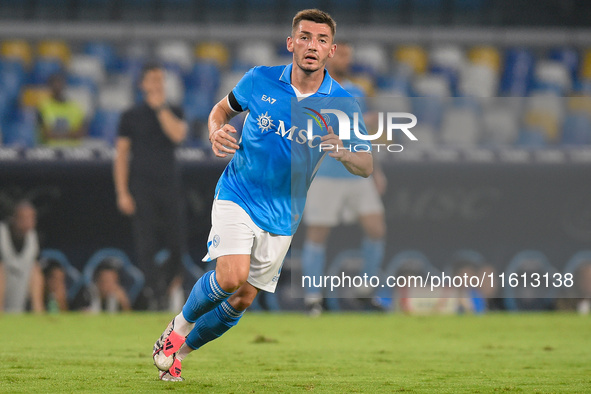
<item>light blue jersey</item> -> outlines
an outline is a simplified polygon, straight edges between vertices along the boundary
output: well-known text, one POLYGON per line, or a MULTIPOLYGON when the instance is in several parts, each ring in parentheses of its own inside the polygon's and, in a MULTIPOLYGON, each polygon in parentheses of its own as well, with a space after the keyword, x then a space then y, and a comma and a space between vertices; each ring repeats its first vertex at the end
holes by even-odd
MULTIPOLYGON (((319 169, 317 173, 317 177, 340 178, 355 178, 356 176, 352 174, 339 162, 335 159, 330 157, 326 157, 319 169)), ((362 113, 366 112, 365 93, 359 86, 348 80, 342 83, 343 88, 354 97, 356 98, 360 106, 362 113)))
MULTIPOLYGON (((240 108, 234 110, 249 111, 244 124, 239 148, 219 179, 216 189, 216 199, 234 201, 245 210, 258 227, 273 234, 290 235, 294 234, 301 220, 307 192, 325 152, 319 150, 320 137, 327 134, 327 126, 331 125, 338 135, 338 119, 334 115, 319 117, 322 109, 337 109, 348 114, 352 124, 354 111, 361 114, 357 101, 325 72, 323 81, 317 92, 307 98, 298 100, 291 84, 292 64, 286 66, 266 67, 256 67, 248 71, 231 92, 240 108), (313 139, 307 139, 307 126, 312 118, 313 139)), ((356 137, 351 124, 350 145, 367 144, 356 137)), ((363 120, 360 115, 359 133, 367 134, 363 120)))

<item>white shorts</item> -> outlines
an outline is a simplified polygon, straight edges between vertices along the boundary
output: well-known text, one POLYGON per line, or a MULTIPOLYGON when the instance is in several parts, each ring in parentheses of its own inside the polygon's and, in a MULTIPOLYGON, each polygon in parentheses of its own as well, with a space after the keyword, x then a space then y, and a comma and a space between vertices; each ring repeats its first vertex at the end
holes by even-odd
POLYGON ((308 193, 303 220, 306 225, 332 227, 344 222, 348 223, 353 222, 361 216, 372 214, 380 214, 384 212, 384 207, 372 178, 340 178, 318 177, 312 183, 308 193))
POLYGON ((278 281, 284 259, 291 244, 292 236, 276 235, 263 230, 257 226, 243 208, 231 201, 215 199, 213 204, 212 211, 212 226, 208 241, 208 253, 202 261, 210 261, 221 256, 242 254, 250 256, 250 270, 247 282, 259 289, 269 292, 274 292, 278 281))

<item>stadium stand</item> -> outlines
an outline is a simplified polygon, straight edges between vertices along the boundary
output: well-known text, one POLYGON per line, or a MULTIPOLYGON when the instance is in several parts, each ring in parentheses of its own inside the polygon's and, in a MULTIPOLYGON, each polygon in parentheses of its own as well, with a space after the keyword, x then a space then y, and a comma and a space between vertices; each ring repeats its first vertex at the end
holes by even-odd
MULTIPOLYGON (((406 45, 390 48, 386 45, 358 42, 355 62, 356 81, 372 96, 445 97, 528 97, 523 112, 511 113, 509 105, 484 105, 480 108, 456 108, 460 103, 448 106, 432 101, 417 103, 417 117, 434 129, 436 140, 453 146, 455 141, 462 144, 487 146, 516 144, 520 146, 576 145, 589 144, 589 112, 572 108, 564 102, 564 97, 588 96, 591 77, 591 52, 570 47, 535 50, 525 47, 511 47, 440 45, 406 45), (457 126, 458 122, 477 133, 466 138, 457 126), (457 132, 456 138, 449 132, 457 132)), ((0 113, 8 115, 2 117, 3 145, 22 143, 22 138, 12 138, 15 128, 23 132, 25 125, 13 124, 18 119, 26 119, 15 107, 34 108, 50 75, 62 71, 68 74, 69 95, 79 100, 91 118, 91 137, 105 137, 106 143, 113 143, 115 131, 111 129, 116 123, 117 115, 140 95, 134 83, 145 59, 156 58, 163 60, 169 74, 169 93, 172 100, 182 104, 190 121, 204 121, 215 101, 231 88, 246 70, 256 64, 279 64, 287 58, 284 49, 272 42, 254 46, 247 43, 231 46, 220 42, 206 41, 195 44, 182 40, 162 41, 151 47, 148 42, 134 41, 126 45, 102 40, 71 44, 63 40, 44 40, 36 44, 30 41, 15 39, 2 41, 0 49, 0 83, 3 89, 0 95, 0 113)))

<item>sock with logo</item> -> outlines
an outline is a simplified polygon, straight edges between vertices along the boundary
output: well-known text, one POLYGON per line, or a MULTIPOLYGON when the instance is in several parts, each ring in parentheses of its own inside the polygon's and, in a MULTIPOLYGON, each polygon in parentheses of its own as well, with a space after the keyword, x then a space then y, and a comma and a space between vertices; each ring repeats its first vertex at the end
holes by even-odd
MULTIPOLYGON (((182 317, 189 323, 195 323, 199 317, 212 310, 228 298, 231 294, 222 289, 216 279, 215 271, 209 271, 200 278, 194 286, 182 310, 182 317)), ((175 319, 175 331, 177 331, 176 318, 175 319)), ((178 328, 184 325, 181 323, 178 328)), ((185 329, 189 327, 185 325, 185 329)))
MULTIPOLYGON (((232 307, 227 300, 216 307, 216 308, 200 317, 196 322, 194 327, 187 337, 185 344, 190 348, 194 350, 198 349, 207 343, 218 338, 238 323, 244 312, 245 311, 239 311, 232 307)), ((184 353, 189 353, 187 349, 184 353)))

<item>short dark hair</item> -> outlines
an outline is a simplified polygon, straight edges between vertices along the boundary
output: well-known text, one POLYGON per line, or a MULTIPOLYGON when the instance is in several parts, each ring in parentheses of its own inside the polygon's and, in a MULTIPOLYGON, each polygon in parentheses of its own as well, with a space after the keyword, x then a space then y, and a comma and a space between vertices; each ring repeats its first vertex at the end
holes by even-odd
POLYGON ((143 66, 141 70, 140 77, 140 81, 143 81, 144 78, 147 73, 151 71, 158 70, 163 70, 164 68, 162 64, 156 61, 147 61, 143 66))
POLYGON ((30 208, 36 211, 35 207, 31 201, 27 199, 22 199, 17 201, 16 201, 13 206, 11 211, 11 215, 12 217, 16 216, 16 215, 20 209, 25 208, 30 208))
POLYGON ((300 11, 294 16, 292 24, 292 34, 302 20, 311 21, 316 23, 320 23, 325 24, 329 26, 331 30, 333 39, 336 33, 336 23, 332 17, 327 13, 318 9, 307 9, 300 11))
POLYGON ((121 260, 115 257, 107 257, 101 261, 95 270, 93 274, 93 280, 95 281, 98 279, 102 272, 107 271, 114 271, 118 273, 123 264, 121 260))
POLYGON ((49 275, 53 273, 54 270, 59 269, 63 271, 64 271, 64 268, 61 263, 57 260, 52 258, 49 258, 45 260, 41 262, 41 263, 43 267, 43 274, 46 279, 49 275))

